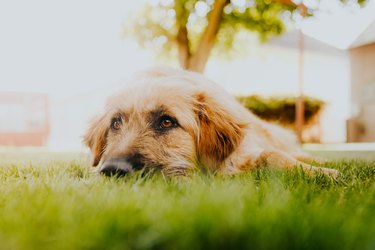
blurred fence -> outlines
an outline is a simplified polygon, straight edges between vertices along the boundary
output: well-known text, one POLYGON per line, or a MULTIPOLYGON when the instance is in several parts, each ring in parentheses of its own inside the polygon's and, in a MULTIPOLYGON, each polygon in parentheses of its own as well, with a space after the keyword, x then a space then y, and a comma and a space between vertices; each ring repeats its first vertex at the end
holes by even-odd
POLYGON ((49 100, 47 94, 27 93, 5 92, 0 92, 0 145, 15 146, 46 146, 50 130, 49 109, 49 100))

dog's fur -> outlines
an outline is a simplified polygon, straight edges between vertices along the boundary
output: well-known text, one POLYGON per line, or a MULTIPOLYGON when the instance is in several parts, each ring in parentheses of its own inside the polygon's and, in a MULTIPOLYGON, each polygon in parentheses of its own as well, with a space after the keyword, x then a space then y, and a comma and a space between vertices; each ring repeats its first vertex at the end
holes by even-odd
POLYGON ((198 167, 212 172, 227 174, 253 169, 261 165, 278 168, 291 169, 295 167, 300 167, 308 173, 320 171, 333 176, 338 175, 336 170, 315 167, 310 165, 313 159, 303 152, 298 145, 295 136, 289 131, 261 120, 248 111, 221 87, 197 73, 166 68, 148 70, 134 78, 132 86, 117 93, 109 98, 104 113, 100 114, 92 123, 84 137, 84 141, 91 150, 93 157, 93 166, 101 165, 99 170, 106 174, 112 174, 118 171, 126 173, 143 168, 160 168, 165 175, 188 175, 198 167))

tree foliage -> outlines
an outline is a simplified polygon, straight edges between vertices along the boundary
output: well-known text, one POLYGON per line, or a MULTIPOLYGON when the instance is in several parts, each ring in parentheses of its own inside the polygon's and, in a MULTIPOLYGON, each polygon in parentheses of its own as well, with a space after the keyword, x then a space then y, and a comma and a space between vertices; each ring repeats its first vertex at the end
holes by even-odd
MULTIPOLYGON (((214 46, 219 51, 227 52, 232 50, 237 39, 245 31, 249 31, 258 35, 260 41, 267 41, 270 37, 282 34, 286 29, 286 24, 302 16, 309 16, 314 14, 315 9, 298 2, 303 1, 281 0, 150 0, 131 24, 130 31, 140 45, 147 47, 169 56, 178 54, 180 65, 184 68, 202 72, 214 46)), ((366 0, 341 0, 341 2, 351 2, 362 3, 366 0)))

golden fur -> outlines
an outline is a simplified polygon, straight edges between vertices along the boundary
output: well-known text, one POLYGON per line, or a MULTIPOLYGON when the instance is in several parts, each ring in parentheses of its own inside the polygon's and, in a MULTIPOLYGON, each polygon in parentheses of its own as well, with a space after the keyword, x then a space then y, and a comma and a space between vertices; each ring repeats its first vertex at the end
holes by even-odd
POLYGON ((310 165, 312 158, 305 154, 298 145, 295 137, 292 133, 280 127, 261 120, 251 113, 240 104, 221 87, 199 74, 191 72, 162 68, 145 71, 133 79, 132 85, 110 97, 103 113, 93 120, 84 138, 84 142, 91 149, 94 166, 100 165, 99 170, 106 174, 112 174, 118 171, 125 174, 143 168, 159 168, 165 175, 187 175, 199 167, 216 173, 229 174, 253 169, 261 165, 278 168, 291 169, 295 167, 300 167, 308 173, 319 171, 335 176, 338 172, 332 169, 320 168, 310 165))

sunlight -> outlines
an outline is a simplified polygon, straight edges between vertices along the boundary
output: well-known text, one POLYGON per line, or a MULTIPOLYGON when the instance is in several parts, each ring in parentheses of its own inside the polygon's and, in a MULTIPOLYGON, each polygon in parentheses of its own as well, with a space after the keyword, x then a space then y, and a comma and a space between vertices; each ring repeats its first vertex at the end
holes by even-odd
POLYGON ((371 22, 375 21, 375 2, 373 1, 368 3, 366 7, 362 9, 355 5, 348 6, 344 7, 335 1, 325 0, 321 2, 319 8, 323 10, 313 18, 303 21, 302 28, 303 32, 306 34, 340 49, 347 49, 354 41, 367 27, 371 22))

